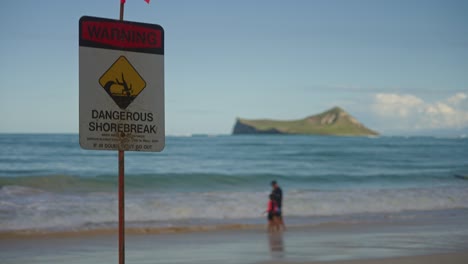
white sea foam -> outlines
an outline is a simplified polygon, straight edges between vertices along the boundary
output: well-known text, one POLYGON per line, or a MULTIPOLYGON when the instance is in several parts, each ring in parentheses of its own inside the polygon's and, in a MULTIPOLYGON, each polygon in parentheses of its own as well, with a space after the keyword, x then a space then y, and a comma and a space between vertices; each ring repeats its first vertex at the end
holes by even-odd
MULTIPOLYGON (((370 213, 390 213, 408 210, 439 210, 461 208, 468 208, 468 193, 464 187, 441 187, 432 189, 405 189, 318 191, 311 190, 291 191, 285 192, 284 209, 285 216, 296 216, 300 217, 317 216, 339 216, 351 214, 370 213)), ((43 193, 32 196, 25 196, 20 192, 13 192, 9 190, 1 189, 0 194, 2 198, 0 205, 0 231, 28 229, 56 229, 60 230, 77 229, 111 224, 117 221, 117 197, 115 193, 89 193, 83 196, 49 193, 43 193)), ((126 198, 126 221, 136 223, 174 222, 190 224, 206 221, 226 221, 235 222, 244 219, 262 219, 261 214, 266 208, 268 192, 193 192, 191 193, 154 193, 128 194, 126 198)))

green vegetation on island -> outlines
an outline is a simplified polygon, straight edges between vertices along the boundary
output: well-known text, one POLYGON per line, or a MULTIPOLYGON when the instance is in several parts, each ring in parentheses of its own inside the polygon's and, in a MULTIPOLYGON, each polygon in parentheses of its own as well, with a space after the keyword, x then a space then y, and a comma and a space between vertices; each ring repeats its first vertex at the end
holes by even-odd
POLYGON ((320 114, 307 117, 303 119, 286 121, 272 120, 267 119, 253 120, 238 118, 233 130, 233 134, 297 134, 320 135, 349 136, 375 136, 380 134, 366 127, 340 107, 335 107, 320 114))

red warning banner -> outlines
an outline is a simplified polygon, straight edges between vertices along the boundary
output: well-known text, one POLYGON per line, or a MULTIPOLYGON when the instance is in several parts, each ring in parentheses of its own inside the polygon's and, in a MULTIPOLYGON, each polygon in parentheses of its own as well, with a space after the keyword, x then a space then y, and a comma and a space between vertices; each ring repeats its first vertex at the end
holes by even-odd
POLYGON ((164 54, 164 32, 162 27, 158 25, 134 22, 115 20, 84 16, 80 20, 80 46, 84 46, 100 48, 115 49, 140 52, 160 54, 164 54))

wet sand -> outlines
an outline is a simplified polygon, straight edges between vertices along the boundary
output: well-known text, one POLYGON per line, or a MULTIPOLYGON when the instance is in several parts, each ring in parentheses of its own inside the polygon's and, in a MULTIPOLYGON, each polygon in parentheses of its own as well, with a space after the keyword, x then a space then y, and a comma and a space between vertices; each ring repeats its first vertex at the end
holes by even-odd
MULTIPOLYGON (((292 227, 284 233, 268 234, 261 226, 246 226, 199 230, 180 230, 176 228, 162 232, 150 232, 143 229, 138 232, 128 232, 126 242, 126 263, 146 264, 153 263, 221 263, 225 264, 260 263, 400 263, 468 263, 468 225, 464 219, 452 219, 452 221, 429 221, 422 223, 348 224, 330 224, 314 226, 292 227)), ((13 236, 0 236, 0 258, 3 263, 69 263, 73 264, 96 263, 117 263, 117 234, 109 229, 109 233, 102 232, 41 234, 13 236)))
POLYGON ((432 254, 419 256, 399 257, 388 258, 378 259, 371 259, 363 260, 363 259, 347 261, 318 262, 313 262, 309 264, 396 264, 394 263, 401 264, 466 264, 468 261, 468 250, 463 252, 458 252, 439 254, 432 254))

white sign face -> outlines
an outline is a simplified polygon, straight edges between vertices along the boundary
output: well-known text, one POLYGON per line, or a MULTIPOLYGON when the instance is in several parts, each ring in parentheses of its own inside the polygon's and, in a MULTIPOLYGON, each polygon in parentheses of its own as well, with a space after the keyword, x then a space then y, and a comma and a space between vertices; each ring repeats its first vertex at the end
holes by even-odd
POLYGON ((164 108, 164 32, 162 27, 157 25, 84 16, 80 19, 79 73, 79 137, 81 147, 85 149, 104 150, 147 151, 153 152, 162 151, 165 145, 164 108))

